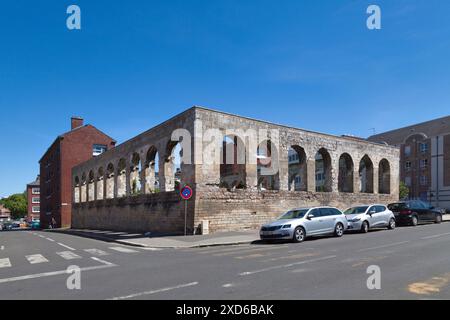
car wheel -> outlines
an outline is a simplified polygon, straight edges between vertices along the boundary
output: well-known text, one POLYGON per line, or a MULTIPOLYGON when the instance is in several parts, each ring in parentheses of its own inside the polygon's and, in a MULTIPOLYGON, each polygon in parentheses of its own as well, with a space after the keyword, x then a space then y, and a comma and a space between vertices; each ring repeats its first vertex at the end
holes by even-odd
POLYGON ((361 232, 364 233, 368 233, 369 229, 369 225, 367 221, 364 221, 362 224, 361 228, 361 232))
POLYGON ((442 215, 436 215, 435 222, 436 224, 440 224, 442 221, 442 215))
POLYGON ((304 241, 305 237, 305 231, 303 227, 297 227, 294 231, 293 240, 294 242, 299 243, 304 241))
POLYGON ((418 224, 418 220, 417 216, 413 216, 411 219, 411 225, 413 226, 417 226, 418 224))
POLYGON ((396 227, 396 222, 394 218, 391 218, 388 225, 388 229, 391 230, 395 229, 396 227))
POLYGON ((342 237, 344 233, 344 227, 341 223, 337 223, 335 228, 334 235, 337 237, 342 237))

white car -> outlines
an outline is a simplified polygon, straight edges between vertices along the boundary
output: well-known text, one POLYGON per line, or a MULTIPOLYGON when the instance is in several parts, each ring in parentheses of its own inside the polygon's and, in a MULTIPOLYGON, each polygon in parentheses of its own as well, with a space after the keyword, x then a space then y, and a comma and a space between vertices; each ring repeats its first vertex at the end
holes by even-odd
POLYGON ((395 229, 396 225, 395 214, 384 205, 378 204, 374 205, 364 205, 352 207, 344 211, 348 221, 348 231, 360 231, 366 233, 373 228, 382 228, 395 229))

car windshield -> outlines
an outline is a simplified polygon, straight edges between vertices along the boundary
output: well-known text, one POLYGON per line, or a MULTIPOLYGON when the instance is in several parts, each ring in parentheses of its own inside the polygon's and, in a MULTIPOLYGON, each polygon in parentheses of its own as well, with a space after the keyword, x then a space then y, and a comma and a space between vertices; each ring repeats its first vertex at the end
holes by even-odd
POLYGON ((310 210, 308 209, 301 209, 297 210, 292 210, 285 213, 281 216, 277 219, 279 220, 281 220, 294 219, 303 218, 305 214, 310 210))
POLYGON ((368 208, 368 206, 360 206, 356 207, 353 207, 348 209, 344 212, 346 215, 359 214, 366 212, 366 211, 368 208))

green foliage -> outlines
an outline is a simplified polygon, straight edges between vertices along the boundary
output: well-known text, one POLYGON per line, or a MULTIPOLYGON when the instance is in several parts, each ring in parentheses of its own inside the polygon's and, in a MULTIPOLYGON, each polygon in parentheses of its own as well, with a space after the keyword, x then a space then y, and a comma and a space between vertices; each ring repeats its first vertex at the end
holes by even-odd
POLYGON ((17 219, 26 216, 27 212, 27 198, 25 194, 14 194, 6 198, 4 198, 0 200, 0 202, 3 206, 11 211, 11 215, 13 219, 17 219))
POLYGON ((404 182, 400 182, 399 191, 399 195, 400 199, 406 199, 409 195, 409 189, 407 185, 404 182))

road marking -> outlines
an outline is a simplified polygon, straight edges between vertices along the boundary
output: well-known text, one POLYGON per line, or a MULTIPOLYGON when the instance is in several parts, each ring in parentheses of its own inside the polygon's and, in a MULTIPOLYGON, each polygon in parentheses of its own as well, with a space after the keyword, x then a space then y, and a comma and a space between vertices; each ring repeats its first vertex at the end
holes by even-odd
POLYGON ((292 259, 296 259, 307 258, 317 256, 320 254, 318 253, 304 253, 302 254, 292 255, 288 256, 276 257, 270 259, 264 260, 262 261, 266 262, 282 260, 292 259))
POLYGON ((85 249, 84 251, 89 253, 93 255, 100 256, 105 256, 110 254, 106 252, 98 249, 85 249))
POLYGON ((73 248, 61 243, 58 243, 58 245, 59 245, 73 251, 77 249, 75 249, 73 248))
POLYGON ((54 242, 56 241, 50 238, 46 238, 46 240, 53 242, 54 242))
POLYGON ((363 252, 363 251, 379 249, 384 248, 395 246, 407 243, 411 241, 401 241, 403 242, 398 242, 385 245, 374 247, 367 248, 358 250, 358 252, 363 252))
POLYGON ((11 263, 9 258, 2 258, 4 259, 0 259, 0 268, 2 268, 11 267, 11 263))
POLYGON ((46 237, 42 235, 38 235, 39 237, 44 238, 46 237))
POLYGON ((195 286, 199 284, 198 282, 191 282, 193 283, 189 283, 171 287, 165 288, 149 291, 138 293, 133 294, 125 296, 117 297, 108 300, 121 300, 130 299, 146 295, 150 295, 158 293, 170 291, 183 288, 195 286))
POLYGON ((67 260, 79 259, 82 258, 78 255, 70 251, 66 251, 62 252, 57 252, 56 254, 67 260))
POLYGON ((3 251, 5 247, 2 245, 0 248, 0 250, 2 250, 3 251))
POLYGON ((450 232, 446 233, 438 234, 434 235, 420 238, 423 239, 431 239, 440 237, 448 235, 450 235, 450 232))
POLYGON ((111 266, 116 265, 112 263, 98 258, 96 257, 92 257, 90 258, 101 263, 105 265, 107 265, 111 266))
MULTIPOLYGON (((67 270, 62 270, 60 271, 48 272, 44 273, 34 274, 16 277, 0 279, 0 284, 3 283, 33 279, 67 274, 67 270)), ((92 257, 93 260, 97 261, 102 263, 102 265, 90 267, 80 268, 80 271, 84 272, 85 271, 90 271, 97 270, 114 267, 117 266, 117 265, 106 262, 96 258, 92 257)))
POLYGON ((109 247, 109 249, 124 253, 135 253, 139 251, 137 251, 132 249, 121 247, 109 247))
POLYGON ((332 256, 328 256, 315 259, 307 260, 289 264, 284 265, 280 265, 266 268, 253 271, 243 272, 238 275, 243 276, 255 274, 264 272, 278 269, 287 268, 298 265, 326 260, 332 259, 338 257, 335 255, 330 255, 332 256))
POLYGON ((378 257, 364 258, 360 259, 360 261, 353 264, 352 265, 353 268, 359 267, 365 265, 369 263, 377 262, 382 260, 388 257, 386 256, 382 256, 378 257))
POLYGON ((48 261, 45 257, 40 254, 36 254, 34 255, 29 255, 25 256, 26 258, 30 263, 31 264, 35 264, 48 262, 48 261))
POLYGON ((413 293, 419 295, 431 295, 440 292, 441 288, 445 287, 450 281, 450 273, 447 273, 443 275, 438 277, 434 277, 426 281, 422 282, 413 283, 409 285, 407 289, 411 293, 413 293))

